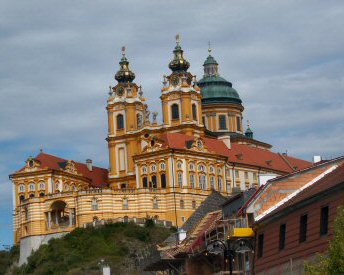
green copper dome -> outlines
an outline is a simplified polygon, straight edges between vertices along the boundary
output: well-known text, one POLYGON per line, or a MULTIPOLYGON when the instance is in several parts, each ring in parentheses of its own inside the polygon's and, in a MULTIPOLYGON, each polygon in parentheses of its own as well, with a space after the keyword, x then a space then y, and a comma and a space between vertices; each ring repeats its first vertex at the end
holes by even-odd
POLYGON ((217 61, 210 55, 209 55, 205 61, 203 65, 203 66, 207 65, 212 64, 218 65, 217 61))
POLYGON ((201 88, 202 100, 202 104, 221 103, 230 103, 241 104, 242 102, 237 91, 232 87, 232 83, 226 80, 218 74, 218 64, 216 60, 210 55, 210 49, 209 51, 209 55, 203 64, 204 68, 204 77, 198 81, 197 85, 201 88))

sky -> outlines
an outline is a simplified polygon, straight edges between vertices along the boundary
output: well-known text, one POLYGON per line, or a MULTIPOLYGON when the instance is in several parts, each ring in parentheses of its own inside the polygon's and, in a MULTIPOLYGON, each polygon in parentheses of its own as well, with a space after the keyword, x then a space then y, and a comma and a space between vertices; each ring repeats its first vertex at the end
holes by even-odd
POLYGON ((23 166, 26 159, 39 153, 41 147, 47 153, 83 162, 89 157, 99 166, 108 167, 108 156, 105 138, 107 133, 106 101, 110 85, 115 86, 114 74, 117 70, 122 46, 126 46, 127 57, 136 76, 135 82, 141 85, 151 111, 162 112, 159 98, 163 74, 169 74, 168 64, 172 57, 176 34, 180 34, 184 55, 191 64, 189 71, 200 79, 203 75, 202 64, 207 56, 208 40, 212 46, 212 54, 218 62, 221 76, 232 82, 244 103, 244 121, 249 120, 256 139, 272 144, 273 150, 309 160, 315 155, 331 158, 344 154, 344 1, 284 1, 238 1, 234 0, 162 1, 155 0, 145 1, 77 1, 51 1, 37 0, 23 1, 1 0, 0 22, 0 246, 12 243, 12 188, 8 175, 23 166))

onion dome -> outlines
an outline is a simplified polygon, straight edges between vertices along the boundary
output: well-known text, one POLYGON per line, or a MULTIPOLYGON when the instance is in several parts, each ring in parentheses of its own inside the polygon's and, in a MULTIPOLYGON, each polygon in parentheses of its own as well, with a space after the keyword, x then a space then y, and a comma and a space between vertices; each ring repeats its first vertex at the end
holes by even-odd
POLYGON ((120 67, 119 71, 115 74, 115 79, 120 83, 132 82, 135 78, 135 74, 129 69, 129 63, 125 55, 125 47, 122 47, 122 57, 120 62, 119 63, 120 67))
POLYGON ((209 54, 203 65, 204 69, 204 75, 202 79, 198 81, 197 85, 201 88, 202 100, 202 104, 221 103, 228 103, 241 104, 242 102, 237 91, 232 87, 232 83, 228 81, 219 75, 218 70, 218 63, 211 54, 211 48, 208 49, 209 54))
POLYGON ((250 128, 250 123, 251 122, 247 121, 247 128, 245 132, 245 136, 248 138, 254 139, 253 138, 253 132, 250 128))
POLYGON ((180 45, 179 35, 176 35, 176 45, 173 52, 174 53, 174 57, 172 61, 169 64, 169 68, 174 72, 186 72, 189 67, 190 67, 190 63, 183 57, 183 51, 180 45))

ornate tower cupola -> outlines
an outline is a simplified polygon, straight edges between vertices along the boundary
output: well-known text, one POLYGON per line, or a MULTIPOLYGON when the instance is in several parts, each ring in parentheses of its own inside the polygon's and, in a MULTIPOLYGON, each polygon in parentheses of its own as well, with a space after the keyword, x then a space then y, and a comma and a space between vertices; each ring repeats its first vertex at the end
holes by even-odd
POLYGON ((135 75, 129 68, 129 63, 125 55, 125 47, 122 47, 122 57, 119 63, 120 67, 119 71, 115 74, 115 79, 120 83, 125 83, 129 82, 130 83, 135 79, 135 75))
POLYGON ((112 87, 110 86, 109 96, 107 101, 108 121, 108 135, 107 139, 108 143, 110 160, 110 177, 117 177, 122 174, 134 172, 134 166, 132 156, 135 152, 133 149, 136 141, 132 139, 125 141, 125 138, 140 131, 145 125, 149 124, 147 120, 147 110, 141 87, 136 85, 133 81, 135 79, 135 75, 129 68, 129 62, 125 54, 125 47, 122 47, 122 57, 119 63, 120 67, 115 76, 115 78, 118 82, 116 86, 112 87))
POLYGON ((177 35, 176 38, 176 45, 173 52, 174 53, 174 57, 172 61, 169 64, 169 68, 174 72, 186 72, 190 66, 190 63, 185 59, 183 55, 183 51, 180 45, 179 35, 177 35))
POLYGON ((190 64, 184 57, 180 43, 179 34, 176 37, 176 45, 173 51, 173 58, 171 62, 170 60, 169 67, 173 72, 168 76, 164 76, 164 78, 161 99, 162 100, 163 122, 165 126, 173 128, 173 130, 178 130, 187 134, 198 134, 203 131, 201 103, 201 97, 200 90, 196 83, 195 77, 191 73, 187 71, 190 66, 190 64))
POLYGON ((211 56, 211 52, 210 43, 209 44, 209 48, 208 50, 209 54, 203 65, 204 67, 204 77, 214 76, 218 76, 219 75, 218 70, 218 64, 216 60, 211 56))

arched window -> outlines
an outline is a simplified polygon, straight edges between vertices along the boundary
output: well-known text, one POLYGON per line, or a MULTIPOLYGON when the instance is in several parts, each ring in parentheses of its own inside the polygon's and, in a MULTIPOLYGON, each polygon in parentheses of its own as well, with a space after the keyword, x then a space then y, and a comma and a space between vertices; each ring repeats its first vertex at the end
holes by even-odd
POLYGON ((211 189, 215 189, 215 180, 214 176, 211 176, 210 179, 210 183, 211 189))
POLYGON ((20 196, 19 197, 19 201, 21 202, 26 198, 24 197, 26 196, 22 195, 20 196))
POLYGON ((43 193, 42 191, 39 195, 40 197, 44 197, 45 195, 44 191, 43 193))
POLYGON ((197 120, 197 111, 196 104, 192 104, 192 114, 193 120, 197 120))
POLYGON ((177 180, 179 188, 183 187, 182 186, 182 173, 180 172, 178 172, 177 180))
POLYGON ((185 206, 184 201, 185 200, 180 200, 180 208, 183 209, 184 209, 185 206))
POLYGON ((143 177, 142 180, 142 184, 143 188, 148 188, 148 181, 147 177, 143 177))
POLYGON ((156 197, 154 197, 153 200, 153 209, 158 209, 158 201, 156 197))
POLYGON ((220 175, 218 178, 218 191, 222 191, 222 179, 220 175))
POLYGON ((219 115, 219 130, 225 130, 227 129, 226 120, 226 116, 224 115, 219 115))
POLYGON ((160 175, 161 187, 162 188, 166 188, 166 176, 164 173, 160 175))
POLYGON ((29 184, 29 191, 35 191, 35 185, 36 184, 33 183, 29 184))
POLYGON ((138 113, 136 116, 137 122, 137 127, 140 129, 141 128, 143 123, 142 116, 142 115, 138 113))
POLYGON ((161 164, 160 162, 160 170, 165 170, 166 169, 166 165, 163 161, 161 164))
POLYGON ((201 174, 200 176, 199 174, 199 188, 202 189, 206 189, 206 176, 201 174))
POLYGON ((178 104, 172 104, 171 107, 172 119, 179 119, 179 108, 178 104))
POLYGON ((45 183, 44 182, 40 182, 39 185, 39 189, 41 190, 45 190, 45 183))
POLYGON ((128 209, 128 200, 129 199, 125 198, 123 200, 123 209, 126 210, 128 209))
POLYGON ((116 118, 117 120, 117 130, 123 129, 124 127, 124 119, 122 114, 118 114, 116 118))
POLYGON ((152 179, 152 188, 157 188, 157 179, 155 175, 153 175, 151 179, 152 179))
POLYGON ((94 197, 93 196, 91 203, 91 207, 93 211, 99 210, 98 209, 98 203, 96 198, 94 197))
POLYGON ((177 162, 177 167, 178 169, 182 169, 182 162, 180 161, 177 162))
POLYGON ((19 192, 25 192, 25 185, 21 184, 20 186, 19 184, 19 192))
POLYGON ((33 193, 29 195, 29 198, 34 198, 35 196, 33 193))
POLYGON ((195 178, 194 174, 190 174, 190 185, 193 190, 195 187, 195 178))

